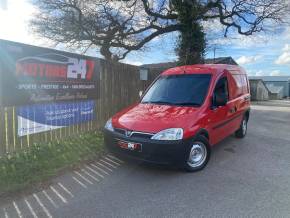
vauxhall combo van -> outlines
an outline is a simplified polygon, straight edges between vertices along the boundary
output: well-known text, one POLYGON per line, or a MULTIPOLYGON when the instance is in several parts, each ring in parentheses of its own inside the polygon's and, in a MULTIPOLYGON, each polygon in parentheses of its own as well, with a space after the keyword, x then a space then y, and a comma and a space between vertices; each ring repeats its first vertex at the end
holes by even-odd
POLYGON ((104 137, 105 143, 109 150, 115 154, 147 162, 163 164, 175 164, 191 172, 197 171, 203 169, 209 161, 212 146, 218 143, 227 137, 233 134, 238 138, 242 138, 246 136, 247 130, 247 126, 250 114, 250 90, 247 76, 245 71, 240 66, 226 65, 193 65, 191 66, 184 66, 168 69, 159 76, 142 96, 139 102, 119 112, 107 121, 104 130, 104 137))

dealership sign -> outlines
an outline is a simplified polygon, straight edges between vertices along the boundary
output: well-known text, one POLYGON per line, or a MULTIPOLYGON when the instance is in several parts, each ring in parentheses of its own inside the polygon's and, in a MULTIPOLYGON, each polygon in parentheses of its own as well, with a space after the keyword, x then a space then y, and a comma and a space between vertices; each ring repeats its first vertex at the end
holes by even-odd
POLYGON ((17 113, 18 119, 18 136, 24 136, 29 134, 33 134, 43 132, 82 123, 94 120, 95 112, 95 101, 91 100, 87 101, 69 102, 62 103, 42 104, 38 104, 18 107, 17 113))
POLYGON ((0 70, 1 76, 0 80, 1 84, 1 104, 7 106, 21 105, 25 104, 64 101, 82 100, 91 99, 97 99, 99 95, 99 90, 100 60, 90 57, 49 49, 25 45, 4 40, 0 40, 0 70))

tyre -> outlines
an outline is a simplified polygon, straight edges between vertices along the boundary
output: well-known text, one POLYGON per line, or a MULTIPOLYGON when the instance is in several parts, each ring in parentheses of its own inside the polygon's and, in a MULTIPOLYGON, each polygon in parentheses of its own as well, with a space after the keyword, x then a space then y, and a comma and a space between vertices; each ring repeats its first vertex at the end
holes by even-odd
POLYGON ((207 164, 209 160, 210 156, 210 148, 208 140, 203 136, 198 136, 190 143, 188 151, 186 156, 186 160, 184 162, 184 169, 189 172, 195 172, 203 169, 207 164))
POLYGON ((235 132, 235 136, 238 138, 244 138, 246 136, 247 132, 247 127, 248 121, 246 116, 244 116, 242 121, 240 125, 240 128, 235 132))

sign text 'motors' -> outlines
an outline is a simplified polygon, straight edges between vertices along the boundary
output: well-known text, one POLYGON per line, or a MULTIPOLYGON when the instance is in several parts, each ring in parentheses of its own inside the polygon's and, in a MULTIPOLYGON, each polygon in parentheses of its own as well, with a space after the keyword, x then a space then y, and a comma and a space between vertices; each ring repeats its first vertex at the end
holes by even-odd
POLYGON ((100 60, 95 58, 49 49, 26 45, 3 40, 0 40, 0 64, 2 100, 1 104, 5 106, 26 105, 24 104, 64 101, 95 99, 99 98, 99 90, 100 60))

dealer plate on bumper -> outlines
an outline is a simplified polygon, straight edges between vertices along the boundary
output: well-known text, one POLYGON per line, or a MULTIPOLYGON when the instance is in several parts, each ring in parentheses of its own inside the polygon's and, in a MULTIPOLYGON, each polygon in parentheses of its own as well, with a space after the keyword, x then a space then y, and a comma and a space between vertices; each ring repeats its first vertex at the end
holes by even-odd
POLYGON ((128 150, 141 152, 142 150, 142 144, 138 143, 125 141, 121 140, 117 140, 119 141, 117 143, 120 148, 128 150))

